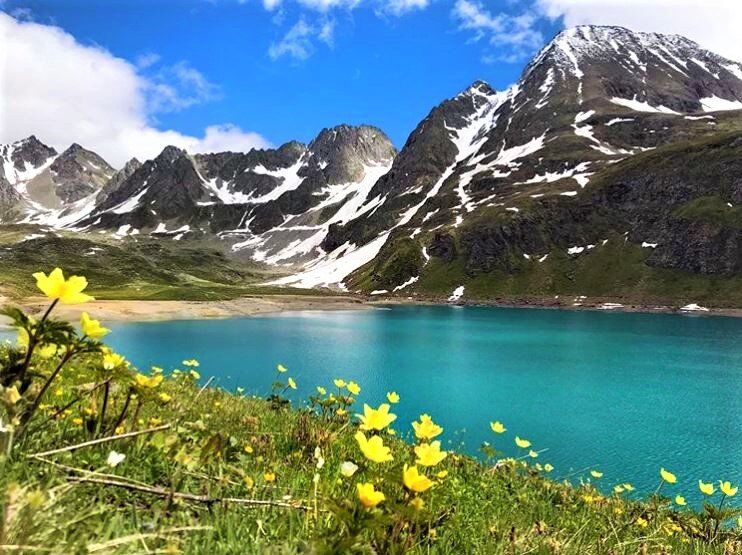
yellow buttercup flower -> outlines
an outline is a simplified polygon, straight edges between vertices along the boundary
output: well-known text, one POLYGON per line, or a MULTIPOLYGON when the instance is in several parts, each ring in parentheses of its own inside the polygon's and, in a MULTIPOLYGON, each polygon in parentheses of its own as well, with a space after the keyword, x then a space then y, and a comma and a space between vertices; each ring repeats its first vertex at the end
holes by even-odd
POLYGON ((244 482, 247 489, 251 489, 253 488, 255 483, 253 479, 253 478, 248 475, 245 475, 243 479, 244 482))
POLYGON ((590 474, 591 474, 592 477, 598 479, 602 477, 603 475, 603 473, 597 470, 591 470, 590 474))
POLYGON ((169 403, 172 399, 172 397, 168 394, 163 392, 159 394, 158 398, 164 403, 169 403))
POLYGON ((192 369, 189 371, 189 375, 192 379, 197 380, 199 380, 201 376, 200 377, 200 373, 192 369))
POLYGON ((684 506, 686 505, 686 501, 684 497, 680 495, 676 495, 675 500, 674 498, 675 503, 679 506, 684 506))
POLYGON ((447 477, 448 475, 448 471, 444 470, 437 472, 436 477, 439 479, 443 479, 447 477))
POLYGON ((15 386, 10 386, 12 387, 5 388, 3 392, 3 399, 7 405, 14 405, 20 401, 21 396, 15 386))
POLYGON ((327 392, 325 388, 320 386, 317 386, 316 388, 317 392, 321 395, 326 395, 327 392))
POLYGON ((41 358, 45 359, 49 359, 56 355, 59 350, 59 346, 52 344, 46 344, 39 347, 36 352, 41 358))
POLYGON ((91 319, 87 312, 83 312, 81 316, 81 328, 84 334, 92 339, 97 340, 102 338, 107 335, 110 331, 109 329, 102 326, 99 320, 91 319))
POLYGON ((712 483, 705 483, 700 480, 698 481, 700 491, 706 495, 712 495, 715 491, 715 489, 712 483))
POLYGON ((265 472, 263 476, 265 482, 270 483, 274 482, 276 480, 276 476, 275 473, 271 472, 265 472))
POLYGON ((546 463, 543 468, 546 473, 553 471, 554 467, 550 463, 546 463))
POLYGON ((161 384, 164 379, 162 375, 147 376, 139 373, 135 374, 135 384, 143 388, 152 389, 157 387, 161 384))
POLYGON ((60 268, 55 268, 48 276, 43 272, 37 272, 32 275, 36 280, 37 287, 50 299, 57 300, 63 304, 78 304, 87 302, 95 298, 81 292, 86 289, 88 283, 85 277, 79 276, 71 276, 69 279, 65 280, 63 272, 60 268))
POLYGON ((399 403, 400 397, 395 391, 390 391, 392 392, 388 392, 386 396, 388 401, 393 404, 399 403))
POLYGON ((346 386, 346 382, 342 379, 334 379, 333 382, 336 387, 340 389, 345 388, 346 386))
POLYGON ((243 447, 244 452, 250 454, 254 453, 254 449, 251 445, 247 444, 243 447))
POLYGON ((288 387, 296 391, 297 387, 296 383, 293 378, 289 377, 287 380, 287 383, 288 387))
POLYGON ((381 431, 392 423, 398 416, 389 412, 390 408, 390 404, 382 404, 376 409, 371 408, 368 404, 364 404, 364 415, 357 415, 361 421, 360 429, 365 430, 374 430, 381 431))
POLYGON ((377 435, 372 436, 367 439, 364 433, 359 430, 354 436, 364 456, 371 461, 378 463, 388 462, 393 460, 389 447, 386 447, 383 443, 383 439, 377 435))
POLYGON ((529 454, 528 452, 529 457, 533 458, 537 458, 539 454, 535 451, 533 450, 529 450, 529 454))
POLYGON ((409 503, 410 506, 416 510, 419 511, 423 509, 425 505, 424 500, 420 497, 414 497, 409 503))
POLYGON ((83 422, 83 419, 79 417, 75 417, 74 419, 73 417, 72 423, 77 426, 82 426, 83 422))
POLYGON ((678 481, 676 475, 670 472, 663 468, 662 469, 661 467, 660 472, 661 479, 670 484, 674 484, 678 481))
POLYGON ((279 373, 283 373, 287 372, 288 369, 282 364, 278 364, 276 367, 276 368, 279 373))
POLYGON ((645 519, 641 517, 637 517, 636 521, 635 522, 637 525, 643 528, 646 528, 648 525, 648 521, 645 519))
POLYGON ((429 440, 439 435, 443 432, 443 428, 435 424, 432 420, 430 416, 426 414, 421 414, 419 422, 413 422, 412 424, 416 437, 423 440, 429 440))
POLYGON ((431 467, 436 465, 445 459, 448 453, 440 449, 441 441, 434 441, 431 443, 422 443, 419 445, 415 446, 414 451, 417 457, 416 464, 431 467))
POLYGON ((629 491, 634 491, 635 487, 632 484, 628 483, 623 483, 625 484, 622 484, 625 490, 631 492, 629 491))
POLYGON ((613 489, 615 493, 620 494, 624 492, 625 490, 625 488, 621 485, 620 484, 615 486, 614 487, 613 489))
POLYGON ((421 493, 427 490, 433 486, 434 482, 422 474, 420 474, 416 466, 409 467, 405 463, 403 470, 403 482, 406 488, 417 493, 421 493))
POLYGON ((503 423, 499 421, 492 421, 494 422, 490 422, 490 426, 491 430, 495 433, 501 434, 505 432, 507 430, 503 423))
POLYGON ((182 361, 182 365, 189 367, 199 367, 200 365, 199 361, 195 359, 189 359, 187 360, 182 361))
POLYGON ((124 365, 126 361, 123 356, 113 352, 109 352, 104 354, 103 359, 103 365, 104 369, 108 370, 112 370, 120 366, 124 365))
POLYGON ((364 507, 369 508, 377 507, 377 505, 385 500, 385 496, 381 491, 375 490, 373 483, 357 483, 357 492, 359 500, 364 507))
POLYGON ((516 436, 514 441, 516 445, 520 448, 526 449, 531 447, 531 443, 529 440, 523 439, 518 436, 516 436))
POLYGON ((356 395, 360 394, 361 390, 360 386, 355 382, 351 381, 349 382, 348 382, 346 386, 348 390, 351 394, 356 395))
POLYGON ((738 490, 738 486, 736 487, 732 487, 731 482, 727 481, 719 481, 719 488, 722 493, 727 496, 731 497, 735 496, 738 490))

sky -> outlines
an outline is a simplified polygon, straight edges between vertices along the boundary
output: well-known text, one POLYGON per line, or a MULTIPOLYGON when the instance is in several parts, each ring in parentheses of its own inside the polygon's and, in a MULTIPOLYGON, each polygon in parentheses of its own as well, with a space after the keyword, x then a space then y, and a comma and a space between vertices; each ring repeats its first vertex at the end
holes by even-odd
POLYGON ((310 141, 323 128, 345 123, 377 125, 401 148, 414 127, 436 105, 481 79, 500 90, 517 80, 526 62, 562 28, 579 24, 614 24, 639 30, 682 34, 725 56, 742 61, 742 41, 737 41, 737 29, 742 28, 742 0, 105 0, 0 0, 0 144, 32 135, 60 150, 76 141, 120 167, 130 157, 151 158, 169 143, 197 152, 267 148, 291 140, 310 141))

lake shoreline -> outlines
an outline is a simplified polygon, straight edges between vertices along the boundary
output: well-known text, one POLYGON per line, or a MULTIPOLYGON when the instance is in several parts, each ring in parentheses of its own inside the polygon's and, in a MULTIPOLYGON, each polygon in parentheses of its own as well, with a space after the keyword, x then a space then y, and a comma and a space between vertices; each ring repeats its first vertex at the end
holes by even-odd
MULTIPOLYGON (((710 316, 742 317, 742 309, 726 308, 710 308, 706 310, 682 310, 678 307, 624 304, 603 299, 596 300, 580 299, 581 302, 553 300, 549 302, 543 300, 487 300, 465 299, 454 302, 434 298, 418 297, 378 297, 358 295, 266 295, 242 297, 237 299, 217 301, 153 300, 97 300, 81 305, 58 306, 54 312, 59 317, 76 321, 84 310, 102 321, 156 321, 218 319, 247 317, 286 312, 309 311, 366 310, 388 305, 413 306, 461 306, 507 308, 529 308, 559 310, 646 313, 659 313, 710 316)), ((0 305, 15 304, 33 313, 42 311, 47 305, 46 299, 39 297, 18 302, 7 298, 0 297, 0 305)), ((8 326, 0 318, 0 329, 8 326)))

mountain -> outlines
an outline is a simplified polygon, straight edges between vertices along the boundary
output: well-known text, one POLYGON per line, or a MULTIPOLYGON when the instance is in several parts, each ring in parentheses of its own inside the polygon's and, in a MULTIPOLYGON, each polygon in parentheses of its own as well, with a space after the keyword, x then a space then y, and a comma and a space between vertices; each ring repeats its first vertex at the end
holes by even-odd
MULTIPOLYGON (((311 286, 333 283, 338 267, 360 269, 342 278, 347 287, 375 292, 418 291, 450 294, 470 280, 478 297, 590 289, 600 294, 616 293, 615 286, 602 288, 573 278, 564 283, 562 276, 585 262, 575 258, 595 258, 609 233, 627 237, 628 246, 636 246, 649 269, 630 270, 637 280, 653 269, 674 269, 728 277, 740 271, 739 210, 740 182, 731 183, 742 125, 742 66, 707 51, 683 37, 638 33, 615 27, 579 27, 561 32, 525 69, 519 82, 499 93, 481 81, 432 110, 411 134, 388 173, 377 182, 368 196, 386 199, 382 208, 370 216, 332 226, 323 244, 327 261, 279 282, 311 286), (691 203, 707 201, 726 213, 715 228, 696 234, 697 220, 678 220, 677 213, 696 213, 691 203), (706 172, 689 181, 690 170, 683 158, 690 155, 706 172), (693 252, 679 252, 672 235, 698 243, 693 252), (550 258, 567 259, 553 269, 537 268, 550 258), (605 196, 615 188, 623 190, 621 196, 605 196), (352 265, 345 252, 357 259, 352 265), (498 284, 487 283, 497 275, 498 284)), ((622 290, 630 290, 636 283, 629 280, 622 290)))
POLYGON ((117 172, 95 154, 75 144, 61 154, 32 137, 1 148, 0 222, 20 221, 122 240, 146 236, 159 240, 214 241, 233 256, 262 263, 277 274, 274 284, 304 287, 327 287, 372 293, 474 298, 552 297, 565 294, 665 300, 686 297, 739 299, 742 265, 742 66, 706 50, 681 36, 634 32, 618 27, 581 26, 561 32, 526 66, 518 82, 501 92, 480 81, 432 109, 413 131, 398 154, 385 134, 375 127, 342 125, 323 130, 308 144, 289 142, 276 149, 196 154, 170 146, 153 160, 129 162, 117 172))

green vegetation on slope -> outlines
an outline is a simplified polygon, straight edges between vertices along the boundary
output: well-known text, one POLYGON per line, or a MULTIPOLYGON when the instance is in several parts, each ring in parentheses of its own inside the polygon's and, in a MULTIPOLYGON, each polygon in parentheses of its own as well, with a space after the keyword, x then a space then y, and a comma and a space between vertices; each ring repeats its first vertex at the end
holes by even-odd
MULTIPOLYGON (((364 406, 362 418, 351 416, 362 387, 340 379, 319 386, 303 408, 291 409, 290 402, 299 375, 278 364, 270 398, 262 399, 198 385, 201 370, 196 360, 183 360, 183 369, 140 371, 98 341, 108 333, 97 321, 83 318, 80 334, 69 325, 44 317, 32 321, 19 311, 9 311, 21 333, 18 346, 0 346, 0 549, 18 552, 97 553, 183 552, 216 554, 277 552, 346 553, 567 553, 571 554, 700 553, 726 555, 742 548, 738 510, 723 506, 725 499, 738 493, 733 484, 714 485, 703 513, 687 509, 676 476, 658 468, 658 493, 645 501, 630 498, 631 484, 615 484, 610 495, 601 494, 588 480, 578 487, 549 480, 549 464, 534 464, 529 441, 514 437, 524 454, 521 459, 498 459, 494 447, 484 446, 484 461, 441 450, 438 442, 444 432, 428 415, 421 415, 408 444, 391 429, 395 419, 392 406, 405 400, 390 392, 377 409, 364 406)), ((48 296, 63 303, 84 302, 83 283, 54 274, 39 280, 40 289, 48 296)), ((494 444, 511 439, 513 434, 498 422, 491 423, 494 444)), ((591 478, 608 480, 596 470, 591 478)))

